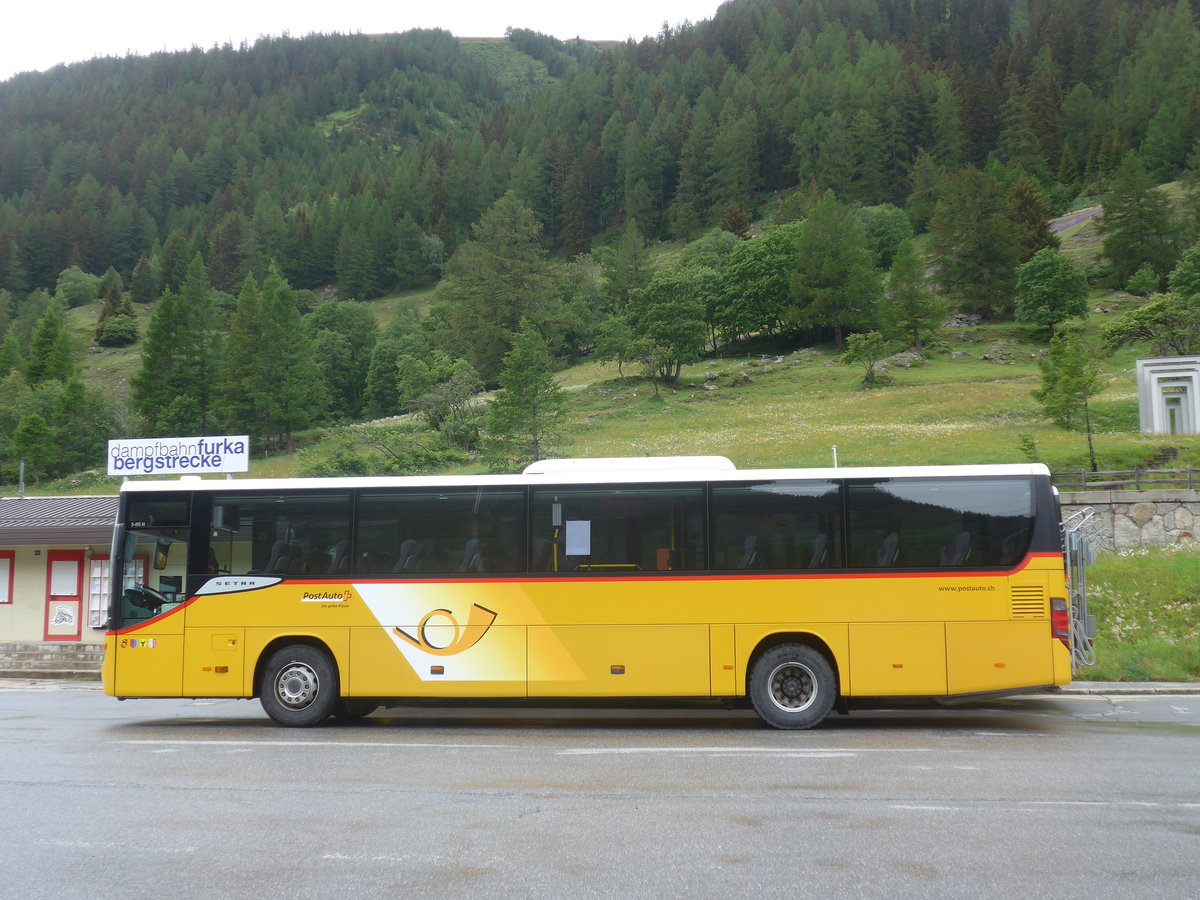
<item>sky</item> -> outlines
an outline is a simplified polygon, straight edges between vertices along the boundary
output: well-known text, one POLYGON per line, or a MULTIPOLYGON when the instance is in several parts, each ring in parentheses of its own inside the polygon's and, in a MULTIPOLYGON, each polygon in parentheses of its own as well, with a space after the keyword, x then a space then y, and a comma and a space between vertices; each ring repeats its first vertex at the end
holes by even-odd
POLYGON ((301 37, 311 33, 367 33, 398 32, 418 28, 442 28, 459 37, 501 37, 507 27, 526 28, 564 39, 579 37, 598 40, 638 39, 659 32, 664 22, 672 26, 711 18, 722 0, 603 0, 594 3, 577 0, 365 0, 210 0, 197 4, 177 5, 155 0, 17 0, 7 5, 0 28, 0 81, 24 71, 43 71, 61 63, 79 62, 99 56, 140 55, 230 43, 236 46, 265 35, 301 37))

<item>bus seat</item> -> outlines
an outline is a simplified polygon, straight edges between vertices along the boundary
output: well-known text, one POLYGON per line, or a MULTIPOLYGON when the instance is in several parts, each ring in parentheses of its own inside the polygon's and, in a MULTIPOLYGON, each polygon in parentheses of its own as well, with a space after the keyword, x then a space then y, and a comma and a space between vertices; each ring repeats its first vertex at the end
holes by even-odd
POLYGON ((274 574, 286 571, 291 552, 290 545, 285 541, 276 541, 272 546, 270 558, 263 571, 269 574, 274 574))
POLYGON ((746 537, 744 542, 742 559, 738 563, 736 568, 740 569, 757 568, 760 562, 757 547, 757 536, 751 535, 746 537))
POLYGON ((416 571, 422 555, 421 547, 417 541, 410 539, 401 542, 399 554, 391 570, 395 574, 416 571))
POLYGON ((334 545, 332 558, 328 568, 329 572, 335 574, 345 572, 346 570, 348 555, 348 541, 341 541, 334 545))
POLYGON ((818 533, 814 538, 811 557, 807 568, 817 568, 822 566, 825 562, 828 555, 828 539, 826 533, 818 533))
POLYGON ((967 531, 962 531, 955 536, 951 543, 941 548, 941 566, 962 566, 969 558, 971 553, 970 536, 967 531))
POLYGON ((898 556, 898 535, 895 531, 887 535, 881 543, 876 555, 876 567, 886 567, 894 564, 898 556))
POLYGON ((485 572, 483 557, 483 546, 479 538, 472 538, 465 543, 463 559, 458 568, 458 572, 485 572))
POLYGON ((1003 560, 1005 564, 1016 562, 1022 552, 1028 544, 1030 535, 1028 528, 1022 528, 1008 535, 1003 539, 1002 548, 1003 560))

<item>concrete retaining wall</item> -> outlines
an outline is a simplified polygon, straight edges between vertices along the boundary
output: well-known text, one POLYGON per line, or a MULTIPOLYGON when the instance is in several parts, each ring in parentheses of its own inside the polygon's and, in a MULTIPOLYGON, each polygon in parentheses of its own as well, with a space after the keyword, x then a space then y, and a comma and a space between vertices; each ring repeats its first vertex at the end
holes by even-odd
POLYGON ((1161 545, 1195 541, 1200 527, 1200 490, 1167 489, 1148 491, 1102 491, 1062 492, 1060 496, 1064 518, 1084 507, 1092 506, 1098 518, 1101 530, 1096 542, 1097 549, 1122 549, 1152 545, 1161 545))

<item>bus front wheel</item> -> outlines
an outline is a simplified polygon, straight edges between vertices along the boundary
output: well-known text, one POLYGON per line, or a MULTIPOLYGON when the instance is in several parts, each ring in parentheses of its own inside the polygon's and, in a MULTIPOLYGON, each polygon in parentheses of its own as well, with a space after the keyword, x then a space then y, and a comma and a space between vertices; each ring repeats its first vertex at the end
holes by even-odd
POLYGON ((768 724, 779 729, 804 729, 813 727, 826 718, 836 699, 836 681, 832 667, 824 655, 813 647, 802 644, 781 644, 766 651, 754 663, 749 675, 749 695, 756 712, 768 724))
POLYGON ((260 698, 264 711, 278 724, 291 727, 305 727, 319 724, 331 715, 339 698, 338 680, 334 664, 325 652, 308 645, 292 645, 276 651, 269 659, 263 671, 260 698))

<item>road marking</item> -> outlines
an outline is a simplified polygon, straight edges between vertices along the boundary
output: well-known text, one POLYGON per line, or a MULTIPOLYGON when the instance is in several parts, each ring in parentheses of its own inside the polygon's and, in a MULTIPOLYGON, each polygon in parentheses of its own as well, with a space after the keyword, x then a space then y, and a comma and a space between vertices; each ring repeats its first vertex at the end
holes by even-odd
MULTIPOLYGON (((221 747, 248 750, 258 747, 360 747, 386 749, 433 749, 486 750, 531 749, 523 745, 458 743, 334 741, 328 740, 237 740, 129 739, 113 742, 118 744, 145 747, 154 752, 178 752, 189 747, 221 747)), ((683 746, 679 747, 630 747, 558 749, 553 754, 571 756, 578 755, 701 754, 732 756, 749 754, 778 755, 807 758, 839 758, 874 753, 914 753, 945 752, 956 753, 962 751, 931 748, 910 748, 756 747, 683 746)))
POLYGON ((747 754, 785 754, 803 756, 826 754, 838 756, 853 755, 868 753, 917 753, 934 752, 934 748, 838 748, 820 747, 808 748, 786 747, 616 747, 612 748, 588 748, 558 750, 555 755, 613 755, 679 753, 698 753, 728 755, 747 754))
POLYGON ((250 748, 261 746, 266 747, 304 747, 308 746, 329 747, 421 748, 450 749, 517 749, 519 745, 503 744, 435 743, 405 743, 387 742, 296 740, 292 741, 274 740, 209 740, 132 739, 115 741, 119 744, 155 747, 219 746, 250 748))
POLYGON ((888 804, 891 809, 911 811, 958 811, 986 806, 1023 808, 1030 812, 1033 808, 1088 807, 1118 807, 1162 809, 1185 809, 1200 808, 1200 803, 1179 801, 1146 801, 1107 799, 1085 800, 1034 800, 996 799, 977 801, 962 801, 952 806, 905 804, 888 804))

